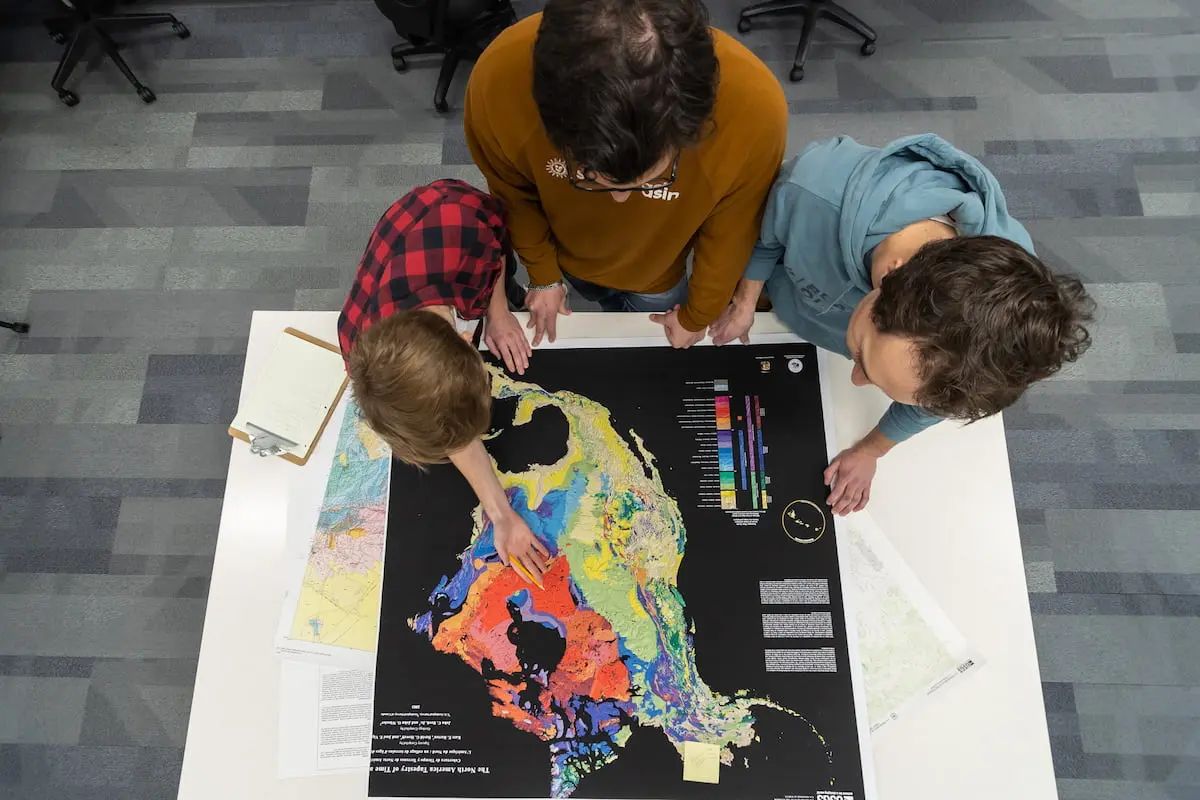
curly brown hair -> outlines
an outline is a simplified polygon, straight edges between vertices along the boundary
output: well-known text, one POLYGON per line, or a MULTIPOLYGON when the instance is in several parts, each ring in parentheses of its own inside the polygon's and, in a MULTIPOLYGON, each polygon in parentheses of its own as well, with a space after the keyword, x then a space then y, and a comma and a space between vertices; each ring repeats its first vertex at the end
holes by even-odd
POLYGON ((577 162, 618 183, 635 182, 667 154, 697 142, 708 129, 719 81, 719 66, 707 10, 702 0, 551 0, 546 3, 533 49, 533 95, 549 140, 577 162))
POLYGON ((1043 262, 1017 244, 995 236, 955 237, 931 242, 883 279, 870 317, 879 331, 911 339, 915 343, 921 387, 915 397, 916 404, 942 417, 972 421, 990 416, 1013 404, 1030 385, 1057 372, 1063 364, 1076 361, 1091 345, 1085 324, 1093 319, 1095 305, 1077 278, 1053 273, 1043 262))

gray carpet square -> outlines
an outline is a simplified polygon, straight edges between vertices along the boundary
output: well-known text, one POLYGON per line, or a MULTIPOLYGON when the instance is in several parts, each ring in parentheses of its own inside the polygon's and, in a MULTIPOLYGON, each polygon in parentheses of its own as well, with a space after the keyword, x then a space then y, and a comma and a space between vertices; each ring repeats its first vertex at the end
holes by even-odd
MULTIPOLYGON (((155 800, 175 797, 231 442, 225 429, 236 407, 251 312, 256 309, 337 309, 378 215, 411 187, 445 176, 483 184, 462 136, 461 104, 469 63, 460 67, 445 116, 430 107, 438 59, 414 59, 408 74, 394 73, 388 50, 399 39, 370 0, 180 0, 172 7, 194 32, 186 42, 160 31, 132 40, 123 52, 159 99, 145 106, 107 62, 71 79, 82 103, 67 110, 47 88, 60 50, 28 15, 0 29, 0 318, 20 316, 34 326, 27 338, 0 332, 0 796, 8 800, 155 800)), ((879 31, 878 53, 864 60, 850 34, 826 23, 818 31, 803 83, 783 82, 791 113, 790 154, 816 139, 844 133, 871 144, 931 130, 978 155, 997 175, 1048 264, 1081 274, 1101 306, 1092 355, 1027 394, 1005 418, 1058 789, 1063 800, 1196 800, 1200 795, 1200 122, 1200 1, 845 0, 879 31)), ((739 37, 784 78, 799 31, 799 18, 782 16, 739 37)), ((739 4, 711 0, 714 24, 732 31, 739 4)), ((539 9, 540 0, 520 0, 521 16, 539 9)))

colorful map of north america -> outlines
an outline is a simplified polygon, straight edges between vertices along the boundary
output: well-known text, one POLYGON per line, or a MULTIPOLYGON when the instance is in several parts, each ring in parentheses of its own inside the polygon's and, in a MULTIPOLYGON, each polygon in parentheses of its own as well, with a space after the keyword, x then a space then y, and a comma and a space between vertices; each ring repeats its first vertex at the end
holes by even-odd
POLYGON ((494 714, 548 743, 551 797, 569 797, 586 776, 616 759, 635 725, 660 729, 681 755, 688 741, 720 746, 722 763, 731 764, 734 750, 755 741, 755 707, 766 707, 793 714, 775 703, 740 692, 731 697, 714 692, 697 673, 689 620, 676 581, 687 538, 679 505, 665 490, 653 457, 633 430, 628 440, 616 432, 607 408, 571 392, 549 392, 536 385, 515 381, 493 368, 493 396, 517 400, 512 426, 527 424, 539 408, 556 408, 568 422, 566 454, 554 463, 501 475, 512 503, 552 554, 542 588, 526 584, 514 570, 503 567, 496 557, 491 524, 479 508, 474 511, 474 535, 456 574, 444 576, 429 596, 429 608, 409 621, 439 651, 457 656, 481 674, 493 699, 494 714))

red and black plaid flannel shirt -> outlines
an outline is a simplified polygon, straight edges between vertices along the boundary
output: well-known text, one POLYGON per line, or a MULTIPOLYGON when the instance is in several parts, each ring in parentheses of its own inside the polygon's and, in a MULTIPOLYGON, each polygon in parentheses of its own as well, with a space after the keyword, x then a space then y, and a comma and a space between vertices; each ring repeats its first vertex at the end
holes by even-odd
POLYGON ((461 318, 469 320, 482 318, 503 270, 502 263, 507 234, 500 201, 462 181, 445 179, 415 189, 391 206, 376 225, 337 324, 342 353, 347 359, 357 336, 371 324, 398 311, 416 309, 436 304, 451 305, 461 318))

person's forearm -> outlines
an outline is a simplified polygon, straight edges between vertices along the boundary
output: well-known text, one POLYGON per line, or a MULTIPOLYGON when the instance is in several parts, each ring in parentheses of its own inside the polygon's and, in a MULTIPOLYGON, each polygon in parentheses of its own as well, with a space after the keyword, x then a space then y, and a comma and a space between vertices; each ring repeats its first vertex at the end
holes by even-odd
POLYGON ((766 283, 762 280, 755 280, 743 277, 739 282, 734 294, 733 303, 740 305, 747 305, 751 307, 755 307, 766 283))
POLYGON ((937 423, 941 419, 917 406, 893 402, 877 424, 876 430, 885 438, 894 443, 899 443, 937 423))
POLYGON ((492 461, 485 448, 481 439, 476 439, 472 444, 462 450, 450 455, 450 460, 466 479, 474 491, 488 517, 494 521, 506 515, 514 512, 496 474, 492 461))
POLYGON ((506 222, 513 245, 534 284, 542 285, 552 283, 562 277, 557 258, 557 248, 551 235, 549 222, 542 210, 534 179, 509 160, 489 121, 485 98, 478 96, 476 87, 469 82, 464 107, 464 135, 473 160, 484 176, 489 192, 501 200, 507 212, 506 222))
POLYGON ((877 426, 861 440, 855 446, 856 449, 874 456, 875 458, 879 458, 885 455, 898 444, 883 434, 877 426))
POLYGON ((726 265, 738 261, 725 253, 714 252, 714 244, 710 241, 701 241, 696 248, 689 284, 687 303, 680 309, 678 317, 680 325, 688 331, 703 331, 725 311, 735 296, 735 290, 741 278, 740 271, 729 269, 726 265))
POLYGON ((510 313, 506 289, 506 274, 503 272, 497 277, 495 286, 493 287, 486 314, 488 318, 494 320, 500 318, 506 313, 510 313))

